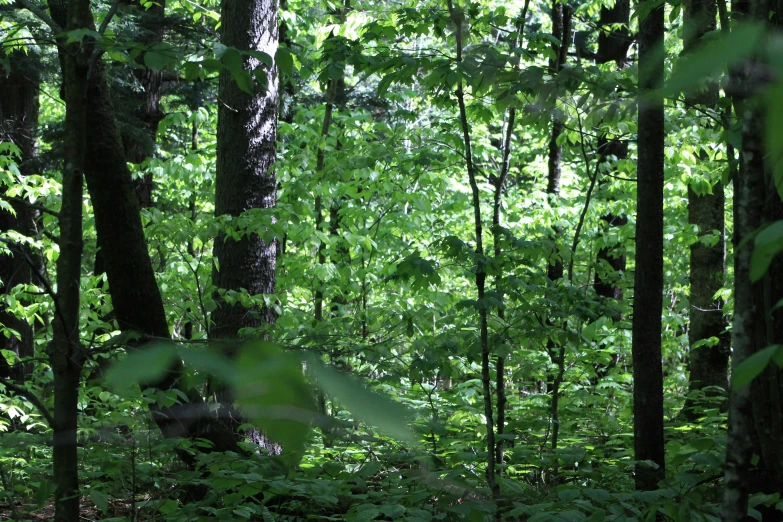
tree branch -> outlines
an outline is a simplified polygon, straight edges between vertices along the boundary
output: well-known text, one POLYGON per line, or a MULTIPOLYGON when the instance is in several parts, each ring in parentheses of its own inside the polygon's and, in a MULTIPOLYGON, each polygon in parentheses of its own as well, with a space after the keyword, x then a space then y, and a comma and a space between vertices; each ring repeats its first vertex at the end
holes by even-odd
POLYGON ((52 428, 54 427, 55 422, 53 417, 41 400, 33 393, 25 388, 16 385, 1 377, 0 378, 0 384, 3 384, 7 388, 19 395, 25 397, 36 407, 52 428))
POLYGON ((55 34, 63 33, 63 29, 43 10, 28 0, 16 0, 18 5, 29 11, 50 27, 55 34))
MULTIPOLYGON (((104 18, 98 30, 98 34, 102 37, 104 35, 111 20, 117 12, 119 5, 119 0, 114 0, 108 12, 104 18)), ((98 46, 98 42, 96 42, 95 47, 88 63, 87 80, 91 78, 93 70, 97 61, 103 52, 98 46)))

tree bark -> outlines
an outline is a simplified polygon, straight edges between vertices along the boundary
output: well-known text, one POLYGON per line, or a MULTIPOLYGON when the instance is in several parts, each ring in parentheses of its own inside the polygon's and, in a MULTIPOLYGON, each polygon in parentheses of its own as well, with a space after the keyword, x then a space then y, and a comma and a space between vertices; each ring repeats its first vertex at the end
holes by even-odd
MULTIPOLYGON (((110 101, 103 62, 99 56, 94 62, 87 86, 86 124, 89 129, 84 166, 84 176, 93 206, 96 229, 101 247, 115 315, 120 330, 138 332, 146 338, 141 343, 169 338, 169 331, 162 300, 149 256, 137 199, 110 101)), ((165 437, 202 437, 212 441, 215 451, 238 450, 235 438, 230 430, 206 416, 202 397, 196 389, 184 389, 189 402, 170 406, 149 405, 154 419, 165 437)), ((168 390, 178 386, 182 371, 181 364, 174 364, 159 382, 144 383, 145 388, 168 390)), ((55 22, 64 27, 68 17, 63 0, 49 0, 50 11, 55 22)), ((89 28, 95 30, 90 12, 89 28)))
MULTIPOLYGON (((735 246, 734 285, 734 317, 732 329, 732 368, 736 368, 756 352, 783 341, 783 313, 774 306, 783 296, 783 261, 779 256, 773 260, 765 276, 755 283, 750 281, 750 262, 754 246, 751 236, 765 225, 783 218, 783 203, 776 189, 772 173, 774 165, 767 164, 765 158, 772 158, 766 147, 764 132, 768 112, 758 99, 768 86, 769 77, 758 73, 767 67, 762 51, 731 71, 728 92, 732 95, 737 116, 741 124, 742 134, 739 168, 734 180, 734 242, 735 246)), ((783 493, 783 401, 783 371, 773 363, 749 385, 731 392, 729 406, 729 427, 726 458, 722 520, 726 522, 746 520, 749 493, 783 493), (760 457, 758 464, 750 464, 754 453, 760 457)), ((775 31, 781 22, 777 3, 764 0, 750 0, 734 3, 733 17, 765 24, 770 32, 775 31)), ((764 521, 781 520, 777 510, 758 507, 764 521)))
MULTIPOLYGON (((572 8, 558 0, 554 0, 551 12, 553 36, 559 43, 553 46, 556 58, 550 62, 550 69, 554 77, 555 93, 553 101, 554 114, 552 118, 552 129, 548 149, 548 172, 546 193, 551 207, 557 208, 561 187, 562 161, 563 149, 556 141, 565 129, 562 117, 557 112, 558 91, 557 75, 565 64, 571 38, 571 28, 572 8)), ((547 479, 557 481, 559 475, 557 452, 560 426, 559 409, 560 387, 562 383, 565 370, 565 344, 557 346, 551 338, 547 341, 547 349, 551 360, 557 369, 550 379, 551 396, 550 405, 550 416, 552 425, 551 446, 554 462, 547 479)), ((552 229, 553 249, 554 254, 547 267, 547 278, 555 285, 564 277, 564 264, 558 248, 561 232, 559 225, 554 224, 552 229)), ((549 319, 547 323, 556 328, 549 319)))
MULTIPOLYGON (((600 64, 615 62, 618 69, 624 68, 631 39, 628 33, 630 6, 630 0, 617 0, 611 8, 601 6, 599 25, 602 29, 599 33, 596 62, 600 64), (623 29, 608 28, 616 24, 623 24, 623 29)), ((618 281, 619 273, 626 269, 626 257, 622 246, 607 245, 599 249, 596 259, 596 269, 593 288, 598 296, 618 301, 622 299, 622 289, 618 281)), ((608 164, 608 170, 614 170, 615 161, 626 159, 628 151, 627 142, 602 135, 598 140, 598 162, 602 165, 608 164)), ((609 213, 601 217, 605 227, 621 227, 627 224, 627 216, 609 213)), ((604 177, 600 184, 605 186, 607 182, 604 177)))
POLYGON ((664 107, 662 98, 648 99, 644 95, 661 85, 664 68, 663 40, 664 34, 664 8, 660 6, 652 10, 640 23, 639 76, 640 96, 638 113, 637 214, 632 340, 634 390, 634 445, 636 465, 635 482, 637 490, 653 490, 665 475, 663 409, 663 384, 661 343, 663 276, 663 197, 664 175, 664 107), (646 464, 641 461, 651 461, 658 469, 646 464))
MULTIPOLYGON (((276 67, 266 68, 267 88, 256 87, 253 95, 242 91, 227 71, 220 74, 217 146, 217 163, 215 209, 216 216, 237 217, 249 210, 274 208, 276 198, 276 179, 274 168, 277 141, 278 79, 276 67)), ((243 231, 240 240, 230 238, 222 231, 214 241, 214 257, 218 263, 213 270, 213 281, 219 293, 209 332, 210 339, 231 340, 239 338, 241 330, 273 323, 276 318, 272 307, 256 306, 249 309, 237 302, 231 303, 224 298, 224 292, 245 292, 254 297, 275 292, 276 245, 274 241, 266 242, 257 234, 243 231)), ((278 45, 278 0, 255 0, 246 2, 224 1, 222 9, 221 44, 240 50, 263 51, 274 58, 278 45)), ((222 410, 236 427, 240 420, 231 406, 232 398, 225 386, 219 386, 215 391, 222 410)), ((261 65, 255 58, 245 58, 245 66, 250 72, 261 65)), ((232 357, 234 344, 226 344, 226 354, 232 357)))
MULTIPOLYGON (((89 59, 92 53, 91 42, 67 43, 65 38, 59 37, 58 48, 62 67, 63 89, 65 105, 65 155, 62 176, 62 200, 59 218, 59 256, 57 260, 57 290, 53 328, 53 338, 48 348, 54 383, 53 472, 55 486, 55 522, 78 522, 80 501, 77 446, 78 398, 81 371, 86 357, 79 335, 81 259, 83 248, 82 221, 83 176, 87 134, 87 100, 89 59)), ((67 24, 62 24, 66 32, 90 27, 92 23, 89 0, 70 0, 67 5, 57 6, 65 9, 67 24)))
MULTIPOLYGON (((730 341, 722 308, 723 300, 713 298, 722 286, 725 269, 724 194, 722 183, 720 179, 712 187, 712 194, 697 194, 692 186, 688 186, 688 206, 689 224, 696 226, 700 236, 718 231, 718 241, 713 245, 706 245, 699 240, 690 247, 689 347, 689 367, 690 371, 689 396, 683 409, 686 418, 694 419, 697 415, 694 399, 705 387, 707 396, 726 397, 728 364, 730 349, 730 341), (699 341, 703 343, 712 338, 717 340, 715 345, 696 346, 699 341)), ((716 29, 717 4, 714 0, 693 0, 685 5, 683 46, 685 53, 696 52, 701 38, 706 34, 716 29)), ((719 94, 717 84, 711 83, 699 92, 686 94, 686 105, 713 108, 717 106, 719 94)), ((706 159, 706 150, 702 154, 706 159)))
MULTIPOLYGON (((34 164, 38 149, 37 142, 39 106, 38 98, 40 82, 40 59, 37 54, 15 51, 8 57, 10 64, 9 73, 0 68, 0 141, 10 141, 19 147, 21 154, 19 164, 20 172, 24 175, 35 173, 34 164)), ((33 283, 31 261, 35 255, 28 249, 22 247, 20 252, 0 256, 0 280, 2 284, 1 292, 6 294, 17 285, 33 283)), ((19 336, 0 336, 0 349, 14 352, 21 359, 33 357, 33 329, 30 323, 5 310, 0 310, 0 323, 18 332, 19 336)), ((27 236, 35 235, 34 212, 23 202, 10 201, 15 214, 0 209, 0 232, 15 231, 27 236)), ((31 369, 29 363, 20 363, 11 368, 4 357, 0 356, 0 376, 22 382, 31 369)))

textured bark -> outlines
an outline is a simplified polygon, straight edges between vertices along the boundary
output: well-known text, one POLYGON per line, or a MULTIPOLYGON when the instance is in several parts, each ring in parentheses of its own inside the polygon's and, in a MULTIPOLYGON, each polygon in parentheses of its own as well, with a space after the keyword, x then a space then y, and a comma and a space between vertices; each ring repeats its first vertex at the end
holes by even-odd
MULTIPOLYGON (((276 68, 267 69, 267 88, 257 88, 252 95, 243 91, 225 70, 220 75, 219 94, 215 212, 217 216, 240 216, 243 212, 254 209, 268 209, 274 207, 276 198, 276 177, 273 169, 276 155, 278 82, 276 68)), ((213 269, 213 282, 220 292, 245 290, 251 296, 275 293, 276 244, 265 243, 258 234, 243 232, 240 240, 229 239, 222 231, 214 241, 214 256, 219 265, 213 269)), ((274 58, 278 45, 278 6, 276 0, 256 0, 251 2, 223 2, 222 12, 221 41, 224 45, 241 50, 263 51, 274 58)), ((247 308, 238 303, 230 303, 216 295, 217 308, 213 313, 209 331, 210 339, 237 339, 240 335, 240 330, 273 323, 275 319, 273 309, 266 307, 247 308)), ((238 426, 239 418, 231 406, 232 398, 225 386, 217 386, 216 396, 227 416, 238 426)), ((255 58, 245 58, 245 66, 251 71, 261 65, 255 58)), ((233 344, 227 344, 227 354, 231 357, 233 344)))
MULTIPOLYGON (((39 71, 40 65, 39 57, 33 53, 27 54, 17 50, 9 58, 11 70, 7 73, 0 68, 0 141, 9 141, 18 146, 21 152, 19 167, 22 174, 34 174, 34 162, 37 155, 37 140, 39 107, 38 94, 40 82, 39 71)), ((30 262, 35 254, 23 248, 23 252, 0 256, 0 279, 2 286, 1 293, 8 293, 15 285, 33 283, 30 262)), ((20 358, 33 357, 33 329, 29 323, 4 310, 0 310, 0 323, 19 333, 19 338, 0 336, 0 349, 13 351, 20 358)), ((34 214, 29 207, 22 202, 10 202, 16 214, 0 209, 0 231, 15 231, 28 236, 34 235, 34 214)), ((10 367, 4 357, 0 356, 0 376, 21 382, 29 372, 29 364, 20 364, 10 367)))
MULTIPOLYGON (((699 240, 690 247, 689 346, 690 392, 683 411, 686 418, 694 419, 697 415, 692 396, 708 387, 707 396, 726 396, 728 364, 730 349, 730 341, 722 308, 722 300, 713 298, 722 286, 725 268, 724 195, 722 182, 718 181, 712 188, 712 194, 696 194, 692 187, 688 186, 688 204, 689 224, 697 226, 699 236, 718 231, 718 241, 709 247, 699 240), (717 345, 696 347, 696 343, 716 337, 717 345)), ((686 53, 695 52, 703 35, 716 29, 717 3, 713 0, 692 0, 685 5, 683 45, 686 53)), ((702 90, 686 96, 686 105, 713 108, 717 105, 719 93, 717 84, 711 83, 702 90)))
MULTIPOLYGON (((735 104, 738 100, 737 114, 742 124, 743 145, 740 158, 740 167, 734 182, 734 311, 732 331, 732 367, 735 368, 753 354, 765 337, 763 319, 757 304, 763 301, 762 283, 750 284, 750 263, 753 247, 752 241, 742 243, 761 226, 764 194, 764 173, 762 123, 762 111, 743 104, 741 100, 735 99, 735 104)), ((731 392, 729 407, 729 422, 725 470, 722 522, 740 522, 745 520, 748 507, 748 494, 750 490, 749 471, 754 448, 753 405, 750 385, 731 392)), ((740 69, 733 74, 732 82, 739 85, 747 82, 745 76, 740 69)))
MULTIPOLYGON (((632 339, 634 390, 634 445, 636 465, 635 482, 637 490, 653 490, 665 475, 663 415, 663 384, 661 343, 663 276, 663 197, 664 175, 664 111, 663 100, 641 98, 639 102, 638 131, 636 250, 634 288, 632 339), (651 461, 657 465, 656 469, 640 461, 651 461)), ((662 49, 664 33, 664 10, 662 5, 654 9, 640 22, 639 83, 642 92, 658 87, 663 78, 664 63, 662 49)))
MULTIPOLYGON (((93 206, 96 227, 110 289, 115 317, 121 330, 138 332, 149 340, 170 338, 162 301, 148 253, 138 202, 110 101, 102 59, 98 58, 95 62, 87 87, 86 125, 89 129, 84 166, 84 176, 93 206)), ((169 407, 150 405, 153 418, 165 437, 202 437, 212 441, 215 451, 238 450, 235 438, 230 430, 206 416, 203 400, 196 389, 184 389, 190 402, 169 407)), ((144 387, 166 390, 176 387, 182 373, 181 365, 175 363, 158 382, 144 383, 144 387)), ((51 15, 57 23, 64 27, 67 17, 62 0, 49 0, 51 15)))
MULTIPOLYGON (((55 498, 55 521, 60 522, 77 522, 80 518, 79 507, 80 501, 77 446, 78 398, 81 371, 87 354, 81 345, 79 334, 81 261, 83 246, 82 225, 83 175, 86 150, 87 124, 87 102, 89 59, 92 53, 92 44, 68 43, 61 37, 58 43, 62 68, 63 90, 65 105, 65 154, 62 177, 62 200, 59 218, 59 255, 56 265, 57 290, 53 328, 53 338, 48 348, 54 383, 53 474, 56 485, 55 498)), ((54 1, 51 5, 53 14, 59 9, 65 8, 67 23, 61 25, 68 31, 92 27, 92 19, 89 0, 70 0, 66 6, 54 1)))
MULTIPOLYGON (((564 66, 570 45, 572 8, 558 0, 554 0, 551 12, 553 36, 560 43, 552 47, 557 58, 550 62, 550 68, 555 76, 564 66)), ((565 345, 558 346, 550 339, 547 344, 547 350, 552 361, 558 368, 550 378, 551 399, 550 406, 550 414, 552 425, 551 449, 556 455, 559 439, 559 409, 560 387, 562 383, 565 369, 565 345)), ((564 130, 564 124, 556 111, 552 121, 552 129, 548 150, 548 163, 547 192, 549 203, 553 208, 557 206, 561 187, 561 172, 563 149, 556 141, 564 130)), ((564 277, 564 265, 557 246, 562 232, 555 223, 552 232, 555 253, 547 268, 547 278, 555 284, 564 277)), ((558 459, 555 455, 553 466, 546 480, 558 481, 558 459)), ((557 94, 554 100, 555 107, 557 103, 557 94)))
MULTIPOLYGON (((615 62, 618 69, 622 69, 625 65, 631 40, 628 30, 630 11, 630 0, 616 0, 613 7, 602 6, 600 11, 598 47, 596 62, 600 64, 615 62), (615 28, 616 24, 622 24, 622 28, 615 28)), ((612 245, 601 248, 597 254, 594 288, 598 296, 618 300, 622 299, 622 290, 618 281, 619 274, 626 269, 626 259, 623 249, 612 245)), ((608 165, 609 171, 613 170, 613 164, 618 160, 626 159, 628 150, 627 143, 616 139, 609 139, 601 135, 598 140, 598 160, 601 165, 608 165)), ((605 227, 621 227, 627 224, 627 216, 609 213, 601 217, 605 227)), ((608 183, 604 177, 600 184, 608 183)))
MULTIPOLYGON (((160 103, 163 91, 163 74, 161 70, 157 72, 145 67, 134 72, 142 90, 133 90, 134 116, 142 125, 141 132, 125 138, 124 147, 127 154, 127 160, 132 163, 140 164, 154 155, 158 125, 164 116, 160 108, 160 103)), ((141 33, 137 40, 142 44, 152 46, 163 41, 166 0, 159 0, 146 9, 139 17, 138 27, 141 33)), ((154 180, 149 173, 140 178, 134 179, 134 183, 140 206, 145 209, 153 206, 154 180)), ((138 61, 143 64, 143 55, 139 55, 138 61)))

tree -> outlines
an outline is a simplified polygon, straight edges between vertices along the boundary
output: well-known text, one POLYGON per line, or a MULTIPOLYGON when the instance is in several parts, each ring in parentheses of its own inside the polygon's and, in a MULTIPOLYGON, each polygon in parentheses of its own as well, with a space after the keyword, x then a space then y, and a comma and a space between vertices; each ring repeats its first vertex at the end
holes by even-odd
MULTIPOLYGON (((36 52, 16 50, 7 55, 10 71, 0 70, 0 140, 14 143, 19 149, 20 174, 34 173, 34 164, 38 148, 38 120, 39 112, 38 91, 40 83, 40 58, 36 52)), ((7 295, 15 286, 34 283, 33 274, 35 256, 31 250, 22 246, 18 246, 7 255, 0 256, 0 279, 3 285, 2 292, 7 295)), ((0 336, 0 349, 10 350, 20 358, 33 358, 33 328, 27 320, 19 318, 12 312, 3 309, 0 313, 0 323, 15 332, 8 336, 0 336)), ((34 227, 34 210, 23 198, 7 197, 5 201, 10 210, 0 210, 0 232, 16 231, 26 236, 32 236, 34 227)), ((21 382, 29 372, 30 363, 17 363, 12 369, 4 357, 0 356, 0 376, 21 382)))
MULTIPOLYGON (((89 126, 91 139, 87 140, 84 161, 84 174, 94 211, 98 242, 104 253, 105 268, 111 292, 113 309, 120 331, 140 333, 146 339, 169 339, 169 330, 160 293, 150 261, 138 203, 109 98, 104 66, 100 51, 89 56, 85 71, 86 95, 91 102, 84 107, 85 128, 89 126)), ((233 433, 221 424, 204 418, 203 400, 197 389, 184 390, 190 404, 149 405, 156 423, 166 437, 205 437, 212 440, 216 449, 237 449, 233 433)), ((177 363, 158 382, 144 383, 151 388, 168 390, 178 385, 181 374, 181 365, 177 363)), ((68 21, 70 5, 57 0, 49 2, 53 23, 62 26, 68 21)), ((92 14, 88 6, 78 29, 93 28, 92 14)), ((106 29, 110 20, 103 20, 102 29, 106 29)), ((81 75, 73 74, 80 81, 81 75)))
MULTIPOLYGON (((596 63, 601 64, 614 62, 618 69, 624 69, 627 58, 628 48, 631 42, 628 29, 630 12, 630 0, 616 0, 612 7, 601 6, 599 23, 598 48, 596 56, 596 63)), ((622 245, 605 245, 600 248, 597 254, 594 287, 596 294, 602 297, 617 300, 622 298, 622 289, 618 279, 626 267, 626 259, 622 245)), ((628 150, 628 141, 616 138, 609 138, 604 133, 598 137, 599 164, 608 164, 609 171, 614 170, 613 163, 627 158, 628 150)), ((609 227, 619 228, 627 225, 627 217, 623 215, 616 215, 610 212, 602 217, 602 221, 609 227)), ((601 180, 601 185, 605 187, 609 184, 605 176, 611 172, 603 172, 604 176, 601 180)), ((617 111, 620 104, 617 99, 611 101, 617 111)), ((604 234, 605 238, 610 234, 604 234)))
POLYGON ((664 174, 664 101, 650 92, 662 83, 664 64, 663 44, 664 30, 664 8, 660 6, 655 8, 640 22, 639 41, 639 92, 638 131, 636 249, 634 281, 632 346, 634 385, 634 445, 636 464, 636 488, 640 490, 656 489, 658 481, 665 476, 663 418, 663 384, 661 338, 661 318, 663 287, 663 196, 664 174), (652 466, 642 461, 652 461, 652 466))
MULTIPOLYGON (((719 389, 726 389, 730 345, 723 313, 722 300, 714 298, 723 285, 725 266, 724 199, 722 180, 708 180, 708 185, 692 183, 688 187, 688 207, 689 223, 697 227, 699 239, 690 246, 690 283, 689 312, 690 324, 688 329, 690 378, 689 383, 689 394, 706 389, 708 396, 721 396, 719 389)), ((717 4, 713 1, 694 1, 686 6, 684 20, 684 52, 689 53, 698 52, 699 41, 706 34, 716 29, 717 4)), ((686 105, 715 110, 718 100, 718 86, 712 81, 697 92, 690 92, 686 98, 686 105)), ((689 396, 683 411, 687 415, 695 414, 693 398, 689 396)), ((708 159, 707 149, 702 148, 701 159, 708 159)))
MULTIPOLYGON (((276 179, 274 171, 277 136, 278 98, 278 73, 274 64, 263 68, 257 56, 247 55, 244 59, 246 69, 256 74, 263 71, 266 83, 250 92, 244 91, 227 70, 221 73, 218 95, 222 103, 218 110, 217 167, 215 194, 215 213, 219 220, 227 218, 234 220, 255 211, 273 209, 276 198, 276 179)), ((256 329, 275 320, 274 308, 259 301, 265 295, 274 294, 275 286, 276 247, 273 237, 250 230, 239 229, 239 240, 222 232, 215 238, 213 281, 218 293, 209 333, 211 339, 236 340, 244 329, 256 329), (245 293, 255 302, 251 308, 243 305, 235 294, 245 293)), ((276 0, 261 0, 239 4, 224 0, 222 10, 221 43, 237 52, 260 52, 274 58, 278 45, 278 6, 276 0)), ((218 388, 218 401, 229 416, 231 399, 224 388, 218 388)), ((224 226, 233 228, 235 224, 227 219, 224 226)), ((232 344, 227 344, 227 353, 232 354, 232 344)), ((271 225, 274 218, 266 213, 271 225)))

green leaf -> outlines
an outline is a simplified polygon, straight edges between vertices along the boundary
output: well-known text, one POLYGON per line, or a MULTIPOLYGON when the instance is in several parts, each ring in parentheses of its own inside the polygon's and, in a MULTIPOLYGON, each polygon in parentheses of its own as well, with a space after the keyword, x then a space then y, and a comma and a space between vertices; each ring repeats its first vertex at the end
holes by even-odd
POLYGON ((386 435, 412 444, 418 439, 409 427, 411 416, 409 411, 402 405, 369 389, 348 375, 342 374, 326 366, 322 363, 314 359, 307 359, 308 367, 316 377, 317 384, 324 392, 338 400, 340 404, 353 413, 356 417, 373 426, 386 435))
POLYGON ((316 417, 316 407, 311 386, 306 381, 301 360, 272 343, 257 341, 245 343, 240 347, 236 361, 235 374, 232 380, 236 401, 241 410, 270 438, 281 445, 289 465, 296 465, 304 452, 305 443, 310 431, 310 425, 316 417))
POLYGON ((154 51, 149 51, 144 54, 144 62, 146 66, 150 69, 155 72, 159 72, 165 69, 171 61, 170 57, 169 57, 162 53, 154 51))
POLYGON ((159 343, 139 349, 113 364, 106 377, 107 383, 117 391, 123 391, 130 387, 134 382, 149 383, 154 382, 162 378, 170 369, 175 357, 176 351, 172 343, 159 343))
POLYGON ((36 502, 39 507, 43 507, 46 503, 53 492, 54 492, 55 488, 54 484, 47 480, 42 480, 39 484, 39 486, 36 492, 36 502))
POLYGON ((664 87, 664 96, 673 96, 680 92, 692 89, 698 86, 701 81, 716 72, 721 71, 751 55, 758 47, 764 33, 764 29, 754 24, 746 23, 733 28, 729 34, 718 33, 713 37, 701 43, 697 49, 679 59, 669 80, 664 87))
POLYGON ((282 75, 290 76, 293 74, 294 64, 293 58, 289 50, 284 47, 280 47, 276 54, 275 61, 279 70, 282 75))
POLYGON ((754 248, 751 256, 750 271, 750 277, 751 281, 755 282, 759 280, 766 274, 771 263, 775 256, 779 254, 783 249, 783 219, 768 226, 756 235, 754 242, 754 248))
POLYGON ((100 511, 106 513, 108 510, 108 498, 103 492, 98 489, 90 489, 90 499, 100 511))
POLYGON ((777 356, 780 345, 773 345, 753 354, 735 368, 732 373, 731 386, 733 390, 737 390, 747 385, 767 368, 772 359, 777 356))

